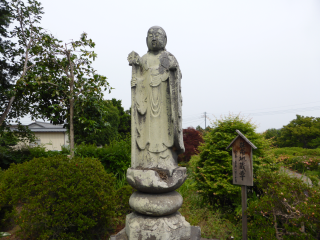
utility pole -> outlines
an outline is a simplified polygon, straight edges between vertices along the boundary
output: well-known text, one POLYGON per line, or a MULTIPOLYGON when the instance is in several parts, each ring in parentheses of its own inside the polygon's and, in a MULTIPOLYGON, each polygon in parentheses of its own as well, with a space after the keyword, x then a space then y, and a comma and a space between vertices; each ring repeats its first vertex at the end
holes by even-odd
POLYGON ((205 124, 205 130, 206 128, 206 112, 204 112, 205 124))

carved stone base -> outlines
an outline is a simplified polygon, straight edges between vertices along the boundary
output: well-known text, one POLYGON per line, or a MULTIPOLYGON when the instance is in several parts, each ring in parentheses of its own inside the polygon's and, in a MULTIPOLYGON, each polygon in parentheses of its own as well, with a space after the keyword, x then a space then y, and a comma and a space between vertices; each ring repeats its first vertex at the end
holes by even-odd
POLYGON ((126 177, 129 184, 134 188, 142 192, 151 193, 162 193, 169 192, 173 191, 177 189, 183 184, 187 177, 187 171, 185 167, 179 167, 174 169, 172 175, 169 174, 169 170, 163 169, 140 169, 128 168, 126 177))
POLYGON ((158 240, 190 240, 191 236, 191 226, 179 212, 174 213, 174 214, 162 217, 155 217, 142 215, 134 212, 126 216, 126 226, 125 228, 127 236, 129 240, 151 240, 149 239, 158 240))
POLYGON ((129 206, 137 212, 144 215, 157 216, 164 216, 172 214, 178 211, 178 209, 182 206, 183 200, 182 196, 178 192, 174 191, 167 193, 157 194, 143 193, 137 191, 132 194, 129 200, 129 206))
MULTIPOLYGON (((201 231, 200 227, 196 226, 191 226, 191 233, 190 240, 201 240, 201 231)), ((126 233, 125 228, 118 233, 118 234, 110 236, 110 240, 129 240, 126 233)))

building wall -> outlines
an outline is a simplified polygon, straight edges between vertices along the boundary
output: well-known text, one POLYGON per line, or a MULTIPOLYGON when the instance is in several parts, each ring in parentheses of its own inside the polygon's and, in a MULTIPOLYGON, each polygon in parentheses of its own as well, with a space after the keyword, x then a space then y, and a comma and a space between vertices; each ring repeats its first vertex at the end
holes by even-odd
POLYGON ((40 145, 44 145, 46 149, 47 150, 58 150, 58 151, 62 150, 61 147, 61 146, 68 145, 68 135, 64 132, 39 132, 34 135, 40 140, 39 143, 40 145))

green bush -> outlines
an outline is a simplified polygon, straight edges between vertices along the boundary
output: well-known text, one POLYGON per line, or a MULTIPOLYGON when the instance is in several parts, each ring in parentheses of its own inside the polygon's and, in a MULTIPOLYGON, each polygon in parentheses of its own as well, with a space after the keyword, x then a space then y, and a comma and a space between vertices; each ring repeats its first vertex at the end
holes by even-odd
POLYGON ((121 176, 126 173, 127 168, 129 168, 131 164, 131 139, 129 135, 124 139, 116 140, 112 141, 109 145, 106 145, 102 147, 97 147, 94 145, 80 145, 76 146, 75 153, 76 156, 87 157, 91 157, 99 159, 105 168, 107 172, 112 173, 118 176, 121 176))
POLYGON ((259 170, 256 182, 258 188, 262 190, 258 199, 254 201, 249 201, 248 215, 249 221, 248 226, 250 239, 319 239, 320 235, 320 210, 319 206, 320 200, 320 188, 315 186, 311 188, 307 186, 304 182, 299 179, 290 177, 281 171, 259 170))
POLYGON ((15 216, 15 221, 21 228, 21 236, 26 239, 28 238, 41 239, 99 239, 104 236, 111 226, 111 220, 114 215, 115 197, 114 184, 115 180, 109 173, 108 175, 98 160, 90 158, 77 158, 70 159, 63 156, 56 156, 47 158, 37 158, 22 164, 13 164, 9 169, 4 172, 0 186, 0 208, 5 205, 22 206, 22 211, 15 216))
MULTIPOLYGON (((238 116, 229 115, 213 122, 213 125, 210 131, 208 131, 204 138, 205 143, 199 147, 200 153, 200 159, 197 163, 197 167, 195 176, 197 188, 202 195, 208 199, 211 204, 216 204, 228 207, 235 207, 241 203, 241 187, 232 183, 232 149, 226 150, 226 148, 237 135, 236 130, 240 130, 258 149, 253 151, 253 159, 254 177, 256 177, 255 173, 258 169, 270 166, 277 169, 273 155, 268 154, 267 150, 271 148, 271 140, 266 140, 262 135, 255 132, 256 126, 249 121, 238 116)), ((253 190, 256 188, 250 188, 253 190)))
POLYGON ((55 151, 47 151, 46 152, 45 147, 41 146, 31 147, 27 146, 17 149, 9 148, 0 146, 0 167, 4 169, 8 169, 11 163, 16 163, 16 164, 28 161, 29 161, 34 158, 45 157, 53 157, 61 154, 61 152, 55 151))

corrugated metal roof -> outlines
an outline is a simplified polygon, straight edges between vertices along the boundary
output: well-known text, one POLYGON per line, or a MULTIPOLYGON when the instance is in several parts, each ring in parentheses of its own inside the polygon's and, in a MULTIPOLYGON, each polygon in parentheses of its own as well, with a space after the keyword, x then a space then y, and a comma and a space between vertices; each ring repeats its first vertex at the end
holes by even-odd
POLYGON ((32 132, 65 132, 68 130, 64 128, 63 129, 63 125, 54 125, 50 123, 40 122, 36 122, 29 124, 28 127, 32 132))
POLYGON ((59 129, 53 128, 48 128, 44 129, 40 128, 31 128, 29 129, 33 132, 65 132, 68 130, 64 128, 59 129))
MULTIPOLYGON (((63 128, 63 125, 54 125, 50 123, 42 122, 35 122, 28 125, 23 125, 26 126, 33 132, 65 132, 68 130, 65 128, 63 128)), ((11 125, 10 128, 12 130, 16 130, 18 125, 11 125)))
POLYGON ((235 142, 238 137, 240 137, 244 139, 249 145, 255 149, 257 149, 257 147, 249 140, 238 130, 235 131, 238 133, 238 136, 234 138, 232 142, 230 143, 226 149, 226 150, 235 142))
POLYGON ((31 129, 36 128, 40 128, 55 129, 59 129, 63 128, 63 125, 54 125, 50 123, 40 122, 35 122, 30 124, 27 126, 31 129))

